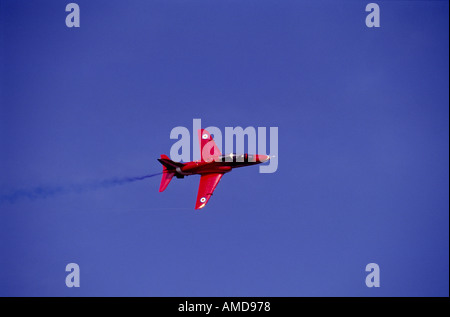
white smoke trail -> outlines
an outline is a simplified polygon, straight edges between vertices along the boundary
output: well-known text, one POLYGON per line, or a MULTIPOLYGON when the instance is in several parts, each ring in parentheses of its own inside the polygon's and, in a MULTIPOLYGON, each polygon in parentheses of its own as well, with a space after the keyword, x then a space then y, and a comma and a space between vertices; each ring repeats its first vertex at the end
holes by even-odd
POLYGON ((7 203, 13 204, 25 199, 33 200, 40 199, 44 199, 59 195, 67 194, 72 192, 79 193, 105 188, 122 185, 160 175, 163 173, 156 173, 137 177, 119 177, 86 183, 72 184, 56 186, 51 186, 43 185, 28 189, 21 189, 13 190, 8 194, 0 194, 0 204, 7 203))

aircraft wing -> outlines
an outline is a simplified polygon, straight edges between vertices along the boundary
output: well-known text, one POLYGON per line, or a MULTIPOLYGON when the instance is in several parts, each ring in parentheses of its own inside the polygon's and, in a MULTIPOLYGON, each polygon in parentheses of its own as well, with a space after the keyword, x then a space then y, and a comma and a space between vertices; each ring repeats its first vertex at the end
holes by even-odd
POLYGON ((223 175, 223 173, 209 173, 207 174, 202 174, 200 179, 200 183, 198 193, 195 210, 196 209, 200 209, 204 207, 206 205, 214 191, 221 178, 223 175))
POLYGON ((221 153, 219 149, 213 139, 211 135, 208 131, 204 129, 200 129, 199 131, 198 129, 198 134, 200 146, 200 151, 201 161, 205 162, 209 162, 213 161, 221 155, 221 153))

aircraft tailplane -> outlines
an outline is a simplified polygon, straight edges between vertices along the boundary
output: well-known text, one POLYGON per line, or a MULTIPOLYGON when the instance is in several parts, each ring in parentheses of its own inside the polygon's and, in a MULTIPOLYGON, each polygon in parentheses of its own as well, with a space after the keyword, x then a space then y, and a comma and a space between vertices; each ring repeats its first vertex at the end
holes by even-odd
POLYGON ((161 158, 157 160, 163 165, 163 172, 160 187, 159 192, 163 192, 166 189, 173 177, 176 173, 176 168, 179 167, 183 166, 183 163, 173 162, 175 161, 170 160, 170 158, 165 155, 161 155, 161 158))

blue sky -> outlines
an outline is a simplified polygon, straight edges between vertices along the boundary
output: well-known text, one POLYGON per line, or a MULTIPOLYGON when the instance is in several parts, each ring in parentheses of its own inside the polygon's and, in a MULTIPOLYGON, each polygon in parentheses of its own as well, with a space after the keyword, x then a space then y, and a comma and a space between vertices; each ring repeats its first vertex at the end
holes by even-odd
POLYGON ((379 1, 382 27, 369 29, 365 24, 365 1, 77 1, 81 10, 81 28, 66 28, 64 1, 0 1, 0 193, 3 197, 17 191, 95 182, 116 177, 140 176, 161 171, 158 155, 171 152, 170 130, 179 125, 191 128, 193 118, 202 118, 203 127, 279 127, 279 165, 276 174, 259 174, 257 166, 236 170, 224 176, 208 206, 200 212, 193 211, 200 177, 194 176, 172 181, 165 193, 158 193, 160 177, 97 190, 56 194, 43 199, 0 201, 0 294, 4 296, 449 296, 449 12, 448 1, 379 1), (375 261, 381 269, 381 288, 365 287, 365 265, 375 261), (80 264, 81 288, 65 287, 65 265, 71 262, 80 264))

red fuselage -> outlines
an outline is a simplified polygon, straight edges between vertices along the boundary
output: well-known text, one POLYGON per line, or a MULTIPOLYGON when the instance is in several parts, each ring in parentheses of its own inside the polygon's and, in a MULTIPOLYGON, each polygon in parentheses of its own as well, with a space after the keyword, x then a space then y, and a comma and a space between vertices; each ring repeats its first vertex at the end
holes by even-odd
POLYGON ((221 156, 214 160, 210 162, 200 161, 195 161, 184 163, 183 166, 176 168, 176 176, 178 177, 188 175, 211 173, 226 173, 230 171, 235 168, 259 164, 267 161, 271 158, 266 155, 254 155, 244 154, 242 155, 230 154, 221 156))

